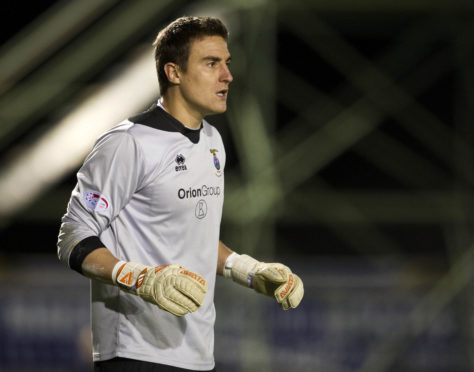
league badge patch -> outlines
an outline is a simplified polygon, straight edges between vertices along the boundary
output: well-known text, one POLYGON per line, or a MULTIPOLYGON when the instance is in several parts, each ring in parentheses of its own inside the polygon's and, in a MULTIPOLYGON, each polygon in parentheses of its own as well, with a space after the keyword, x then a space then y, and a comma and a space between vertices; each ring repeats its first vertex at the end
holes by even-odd
POLYGON ((98 191, 88 190, 83 194, 83 198, 87 206, 93 210, 101 211, 105 211, 110 208, 110 204, 107 198, 99 192, 98 191))
POLYGON ((222 175, 222 171, 219 169, 221 168, 219 160, 217 157, 216 152, 218 152, 218 150, 216 149, 210 149, 211 154, 212 152, 213 158, 213 162, 216 169, 216 170, 215 174, 219 177, 222 175))

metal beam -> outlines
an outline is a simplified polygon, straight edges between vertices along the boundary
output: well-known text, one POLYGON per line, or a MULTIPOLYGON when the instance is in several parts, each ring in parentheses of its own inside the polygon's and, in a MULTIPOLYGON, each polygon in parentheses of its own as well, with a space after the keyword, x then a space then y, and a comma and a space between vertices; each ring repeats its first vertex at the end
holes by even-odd
MULTIPOLYGON (((443 122, 432 113, 417 103, 413 97, 402 89, 370 61, 343 40, 341 36, 322 21, 316 17, 312 17, 311 22, 312 27, 311 32, 304 28, 304 24, 301 20, 289 19, 284 19, 309 46, 318 52, 320 56, 330 63, 352 82, 356 86, 364 91, 368 98, 382 111, 395 117, 406 130, 422 140, 438 159, 449 166, 453 165, 452 155, 443 144, 442 139, 455 136, 443 122), (401 111, 400 106, 407 108, 401 111)), ((462 142, 462 138, 457 140, 462 142)))
POLYGON ((119 0, 107 0, 85 1, 76 0, 74 1, 61 1, 36 19, 4 44, 0 49, 0 95, 5 93, 11 86, 37 67, 60 48, 67 44, 71 39, 88 27, 115 4, 119 0))
POLYGON ((394 330, 376 345, 371 351, 358 372, 388 371, 390 366, 394 364, 399 357, 410 345, 410 341, 427 331, 442 313, 447 306, 454 301, 461 291, 470 287, 473 279, 474 255, 474 247, 472 244, 466 251, 466 252, 457 258, 448 272, 431 288, 427 294, 422 297, 406 319, 404 326, 394 330))
POLYGON ((14 134, 18 134, 28 129, 37 117, 41 117, 80 89, 85 81, 99 71, 105 69, 128 44, 137 40, 142 32, 155 27, 159 19, 163 20, 167 15, 166 10, 168 6, 178 7, 181 1, 166 0, 157 2, 146 0, 139 0, 131 2, 122 2, 99 23, 90 28, 78 38, 59 53, 50 61, 32 74, 28 79, 19 83, 5 95, 0 98, 0 119, 2 123, 0 127, 0 147, 11 141, 14 134))

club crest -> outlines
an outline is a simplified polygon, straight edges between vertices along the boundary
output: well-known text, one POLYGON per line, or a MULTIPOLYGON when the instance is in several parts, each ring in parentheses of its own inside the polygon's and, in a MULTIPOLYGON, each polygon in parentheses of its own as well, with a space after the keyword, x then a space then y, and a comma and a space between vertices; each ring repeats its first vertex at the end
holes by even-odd
POLYGON ((216 170, 215 174, 219 177, 222 175, 221 166, 218 158, 216 154, 218 151, 217 149, 210 149, 210 151, 213 156, 213 163, 216 169, 216 170))

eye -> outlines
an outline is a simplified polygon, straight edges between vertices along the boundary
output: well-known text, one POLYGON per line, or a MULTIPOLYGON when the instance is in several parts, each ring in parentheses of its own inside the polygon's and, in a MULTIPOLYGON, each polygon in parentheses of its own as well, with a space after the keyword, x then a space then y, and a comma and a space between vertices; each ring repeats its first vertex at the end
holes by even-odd
POLYGON ((217 64, 216 63, 215 61, 212 61, 208 62, 207 66, 209 67, 213 67, 217 64))

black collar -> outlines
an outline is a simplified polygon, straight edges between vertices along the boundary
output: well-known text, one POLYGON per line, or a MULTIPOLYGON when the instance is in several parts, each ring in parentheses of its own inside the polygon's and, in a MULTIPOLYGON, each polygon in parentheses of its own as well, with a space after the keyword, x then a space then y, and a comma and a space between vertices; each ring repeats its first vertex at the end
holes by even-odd
POLYGON ((179 132, 189 139, 192 143, 196 144, 199 142, 201 130, 203 126, 202 122, 199 129, 194 130, 186 127, 180 122, 160 107, 155 104, 148 110, 131 118, 127 119, 135 124, 139 124, 147 126, 160 130, 171 132, 179 132))

